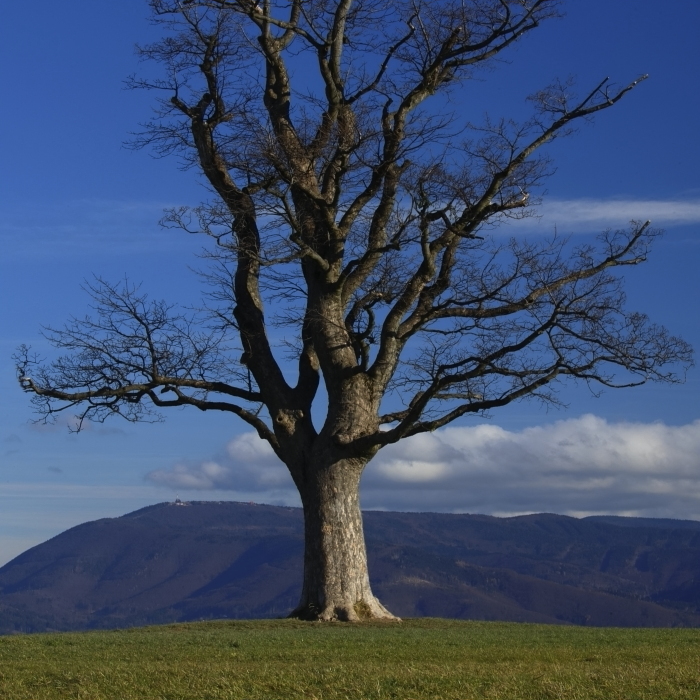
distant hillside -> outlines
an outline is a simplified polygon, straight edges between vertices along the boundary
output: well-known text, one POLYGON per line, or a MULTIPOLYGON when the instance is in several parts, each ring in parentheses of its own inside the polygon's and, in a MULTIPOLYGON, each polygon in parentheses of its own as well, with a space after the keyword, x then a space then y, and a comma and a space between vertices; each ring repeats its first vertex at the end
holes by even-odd
POLYGON ((690 529, 700 531, 700 521, 688 520, 632 517, 610 516, 589 516, 583 519, 590 522, 596 522, 617 525, 623 527, 650 527, 656 529, 690 529))
MULTIPOLYGON (((611 626, 700 626, 700 522, 644 519, 575 518, 546 514, 510 518, 427 513, 365 512, 365 526, 373 589, 394 613, 406 617, 425 616, 611 626)), ((276 617, 285 615, 296 603, 300 592, 303 543, 302 518, 300 509, 228 502, 195 502, 185 505, 159 504, 116 518, 85 523, 31 549, 0 569, 0 633, 118 627, 199 619, 276 617)))

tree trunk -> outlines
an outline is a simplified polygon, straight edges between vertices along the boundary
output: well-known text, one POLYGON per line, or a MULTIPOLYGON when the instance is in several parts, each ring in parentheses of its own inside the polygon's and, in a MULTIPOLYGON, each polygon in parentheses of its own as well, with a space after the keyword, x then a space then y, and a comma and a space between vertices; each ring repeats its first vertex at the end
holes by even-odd
POLYGON ((327 466, 309 466, 304 483, 300 487, 305 523, 304 581, 300 603, 290 616, 310 620, 329 620, 358 621, 364 619, 398 619, 383 607, 372 593, 369 581, 366 552, 359 498, 359 481, 364 465, 354 460, 339 460, 327 466))

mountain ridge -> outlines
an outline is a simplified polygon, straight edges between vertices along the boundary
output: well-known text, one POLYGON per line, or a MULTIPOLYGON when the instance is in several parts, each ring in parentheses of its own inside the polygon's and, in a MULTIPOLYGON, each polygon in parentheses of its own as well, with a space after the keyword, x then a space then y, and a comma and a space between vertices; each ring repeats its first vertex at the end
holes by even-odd
MULTIPOLYGON (((373 590, 389 609, 403 617, 427 616, 613 626, 700 626, 700 522, 664 520, 656 527, 653 520, 596 516, 580 519, 550 513, 504 518, 483 515, 365 511, 364 521, 373 590)), ((301 509, 250 503, 193 501, 187 504, 159 503, 121 516, 84 523, 24 552, 0 569, 0 633, 95 629, 213 618, 279 617, 288 613, 297 602, 302 582, 303 526, 301 509)))

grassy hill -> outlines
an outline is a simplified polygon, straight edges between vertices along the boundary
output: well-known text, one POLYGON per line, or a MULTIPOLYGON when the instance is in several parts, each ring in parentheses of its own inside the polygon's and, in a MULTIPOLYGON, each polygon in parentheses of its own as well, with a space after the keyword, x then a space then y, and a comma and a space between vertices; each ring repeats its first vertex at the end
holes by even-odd
POLYGON ((462 700, 485 698, 493 700, 624 700, 697 700, 700 696, 700 630, 590 628, 423 619, 381 624, 322 624, 283 620, 207 622, 103 632, 0 637, 0 696, 5 700, 51 700, 61 698, 100 700, 462 700))

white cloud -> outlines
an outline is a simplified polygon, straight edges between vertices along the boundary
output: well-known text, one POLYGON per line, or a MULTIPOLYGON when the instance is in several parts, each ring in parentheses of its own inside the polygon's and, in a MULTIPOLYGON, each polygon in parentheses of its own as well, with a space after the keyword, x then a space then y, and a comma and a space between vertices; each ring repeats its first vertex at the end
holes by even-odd
POLYGON ((700 200, 651 200, 622 198, 616 199, 597 199, 587 198, 566 200, 545 198, 543 202, 537 209, 540 218, 519 220, 510 225, 551 233, 555 225, 560 233, 603 230, 607 228, 615 228, 626 227, 631 220, 651 220, 655 226, 668 227, 700 223, 700 200))
POLYGON ((267 442, 263 441, 254 433, 245 433, 236 437, 227 445, 224 453, 212 459, 196 463, 178 463, 170 470, 157 470, 149 473, 146 478, 152 483, 174 489, 217 490, 233 491, 246 494, 250 493, 267 492, 273 500, 286 503, 290 494, 295 505, 299 500, 293 492, 294 487, 286 467, 282 465, 267 442), (276 490, 281 492, 278 496, 273 495, 276 490))
MULTIPOLYGON (((612 513, 672 517, 700 518, 700 421, 676 427, 658 423, 610 423, 596 416, 587 416, 514 432, 491 425, 446 429, 431 436, 418 436, 421 441, 430 440, 452 449, 457 455, 447 460, 436 456, 434 462, 439 464, 441 477, 421 484, 421 494, 413 494, 415 481, 397 479, 389 466, 393 456, 391 447, 368 468, 365 481, 365 506, 421 508, 418 496, 423 499, 425 509, 456 510, 502 514, 547 511, 572 514, 591 513, 612 513)), ((408 440, 402 451, 408 455, 413 451, 408 440)))
MULTIPOLYGON (((381 509, 477 512, 501 515, 545 511, 576 515, 599 513, 700 519, 700 420, 681 426, 669 426, 662 423, 611 423, 592 414, 517 431, 509 431, 491 424, 451 428, 414 437, 384 449, 367 468, 362 483, 363 507, 381 509)), ((258 494, 256 500, 283 503, 298 502, 291 479, 270 448, 252 432, 236 437, 217 459, 150 473, 149 481, 174 488, 221 490, 258 494)))

